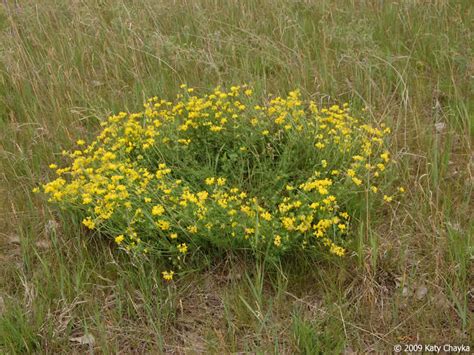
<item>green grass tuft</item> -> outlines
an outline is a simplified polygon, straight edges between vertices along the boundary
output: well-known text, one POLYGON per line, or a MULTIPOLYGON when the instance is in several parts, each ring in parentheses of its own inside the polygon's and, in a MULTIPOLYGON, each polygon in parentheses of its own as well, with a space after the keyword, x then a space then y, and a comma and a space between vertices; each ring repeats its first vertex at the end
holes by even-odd
POLYGON ((473 304, 472 125, 472 2, 468 0, 431 2, 291 1, 140 1, 22 1, 4 1, 0 7, 0 350, 7 353, 42 352, 81 352, 90 348, 107 352, 227 352, 250 351, 287 353, 313 351, 390 352, 398 343, 473 344, 473 304), (91 140, 99 132, 99 120, 120 111, 137 112, 147 97, 174 98, 183 82, 204 92, 219 85, 250 83, 262 100, 270 94, 283 95, 296 87, 320 106, 351 101, 354 110, 363 111, 374 126, 383 122, 394 129, 390 147, 400 165, 396 171, 407 191, 404 199, 387 207, 364 210, 355 239, 356 257, 335 261, 320 257, 284 258, 281 266, 257 268, 258 262, 246 256, 229 254, 196 266, 172 285, 161 280, 162 261, 152 258, 146 265, 116 252, 116 247, 83 230, 80 218, 61 216, 30 191, 39 183, 53 178, 46 164, 61 160, 61 149, 73 149, 77 138, 91 140), (92 334, 94 343, 79 345, 77 338, 92 334))

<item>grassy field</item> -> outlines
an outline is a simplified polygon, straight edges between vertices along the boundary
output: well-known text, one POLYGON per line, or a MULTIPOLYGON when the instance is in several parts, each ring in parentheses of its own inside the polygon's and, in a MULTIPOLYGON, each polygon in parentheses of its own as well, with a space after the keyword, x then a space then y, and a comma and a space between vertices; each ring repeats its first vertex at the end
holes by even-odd
POLYGON ((271 0, 219 1, 33 0, 6 1, 0 8, 0 353, 58 353, 205 352, 319 353, 391 352, 395 344, 473 344, 474 283, 473 164, 473 1, 293 1, 271 0), (113 244, 85 233, 81 224, 63 220, 31 189, 51 178, 48 163, 61 160, 61 150, 72 148, 78 138, 90 139, 97 133, 100 121, 113 112, 141 110, 143 101, 149 96, 174 97, 182 82, 199 89, 246 83, 253 85, 257 95, 282 94, 299 87, 303 95, 325 105, 349 101, 354 108, 366 108, 368 121, 388 124, 394 131, 391 147, 399 164, 397 181, 407 189, 404 200, 370 212, 353 233, 361 248, 342 260, 285 260, 271 269, 261 262, 234 254, 196 266, 195 270, 169 284, 162 282, 160 260, 140 262, 118 251, 113 244))

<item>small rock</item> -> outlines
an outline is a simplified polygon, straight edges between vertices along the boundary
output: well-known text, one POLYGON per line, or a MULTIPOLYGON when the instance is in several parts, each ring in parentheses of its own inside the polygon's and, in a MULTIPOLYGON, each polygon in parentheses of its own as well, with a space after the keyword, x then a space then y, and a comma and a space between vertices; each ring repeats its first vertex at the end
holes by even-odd
POLYGON ((91 83, 93 87, 98 87, 103 85, 104 83, 100 81, 96 80, 92 80, 91 83))
POLYGON ((428 291, 427 287, 423 285, 420 285, 417 289, 415 295, 418 300, 419 300, 423 299, 426 295, 428 291))
POLYGON ((407 287, 403 287, 402 292, 402 296, 404 297, 408 297, 409 295, 409 289, 407 287))
POLYGON ((446 128, 446 124, 443 122, 437 122, 439 123, 435 123, 435 128, 438 133, 442 133, 445 129, 446 128))
POLYGON ((77 343, 81 345, 94 345, 95 343, 95 339, 91 334, 87 334, 87 333, 82 336, 78 337, 72 337, 68 339, 72 342, 73 342, 77 343))
POLYGON ((438 293, 437 295, 433 296, 433 298, 432 299, 436 306, 441 309, 447 309, 450 305, 450 303, 446 296, 442 293, 438 293))
POLYGON ((459 339, 467 339, 468 335, 468 333, 464 331, 463 331, 460 329, 456 329, 454 330, 456 335, 459 339))
POLYGON ((50 241, 44 239, 40 239, 34 244, 40 249, 41 249, 45 250, 50 249, 51 245, 50 241))
POLYGON ((20 244, 20 238, 19 236, 15 234, 16 235, 12 235, 8 236, 8 241, 12 244, 20 244))

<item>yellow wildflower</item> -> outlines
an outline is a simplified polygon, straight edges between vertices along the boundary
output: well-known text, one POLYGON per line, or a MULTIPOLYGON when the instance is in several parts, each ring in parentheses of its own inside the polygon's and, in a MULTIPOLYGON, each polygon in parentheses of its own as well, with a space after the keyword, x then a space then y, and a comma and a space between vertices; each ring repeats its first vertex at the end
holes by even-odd
POLYGON ((197 233, 198 229, 197 226, 193 225, 194 226, 188 226, 187 229, 190 233, 194 234, 197 233))
POLYGON ((164 207, 161 205, 154 205, 152 209, 152 215, 157 216, 158 216, 162 215, 165 211, 164 207))
POLYGON ((267 220, 265 221, 270 221, 272 218, 271 214, 267 211, 263 212, 261 215, 262 219, 267 220))
POLYGON ((178 247, 178 251, 181 253, 185 254, 187 252, 188 248, 186 244, 187 243, 181 243, 183 244, 179 244, 178 247))
POLYGON ((358 186, 360 186, 362 184, 362 180, 356 177, 352 177, 352 181, 358 186))
POLYGON ((173 279, 174 271, 163 271, 162 274, 164 280, 167 281, 171 281, 173 279))
POLYGON ((160 229, 164 231, 169 229, 170 227, 170 223, 167 221, 163 220, 159 220, 156 224, 160 229))
POLYGON ((95 222, 94 222, 91 217, 86 217, 82 222, 86 227, 90 229, 94 229, 96 225, 95 226, 95 222))
POLYGON ((275 235, 274 240, 273 242, 276 247, 280 247, 281 245, 281 236, 277 235, 275 235))
POLYGON ((387 151, 380 155, 380 157, 386 162, 390 161, 389 160, 389 152, 387 151))
POLYGON ((119 236, 115 237, 115 241, 119 246, 122 243, 125 238, 123 235, 117 235, 119 236))
POLYGON ((330 253, 334 254, 341 257, 345 255, 345 249, 332 243, 330 247, 330 253))
POLYGON ((205 180, 205 184, 208 185, 213 185, 215 181, 215 178, 211 177, 210 178, 206 178, 205 180))

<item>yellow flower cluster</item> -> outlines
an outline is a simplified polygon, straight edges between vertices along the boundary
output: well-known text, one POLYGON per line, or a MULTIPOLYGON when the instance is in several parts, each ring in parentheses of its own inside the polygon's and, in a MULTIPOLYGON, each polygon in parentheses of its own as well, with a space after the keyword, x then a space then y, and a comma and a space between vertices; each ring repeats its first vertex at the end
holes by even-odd
MULTIPOLYGON (((63 153, 71 159, 71 164, 63 168, 51 163, 50 168, 56 170, 57 178, 42 187, 49 200, 82 215, 85 227, 111 237, 123 249, 140 253, 154 252, 164 256, 172 255, 174 267, 180 268, 191 250, 205 250, 208 245, 220 248, 264 250, 275 256, 291 250, 310 250, 324 246, 330 253, 340 256, 345 254, 351 218, 358 208, 354 200, 361 191, 378 197, 382 176, 391 161, 389 152, 385 148, 385 137, 391 131, 383 125, 374 127, 351 115, 348 105, 319 109, 314 101, 304 102, 298 90, 290 92, 287 98, 275 97, 264 104, 256 102, 252 89, 245 86, 232 86, 229 91, 218 87, 210 93, 200 96, 194 95, 194 89, 184 86, 174 102, 154 97, 145 102, 143 112, 114 114, 102 123, 102 132, 88 145, 82 140, 77 142, 78 150, 63 153)), ((164 271, 163 276, 167 281, 173 278, 174 271, 164 271)), ((380 200, 391 201, 393 197, 382 194, 380 200)))

